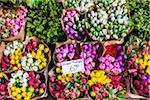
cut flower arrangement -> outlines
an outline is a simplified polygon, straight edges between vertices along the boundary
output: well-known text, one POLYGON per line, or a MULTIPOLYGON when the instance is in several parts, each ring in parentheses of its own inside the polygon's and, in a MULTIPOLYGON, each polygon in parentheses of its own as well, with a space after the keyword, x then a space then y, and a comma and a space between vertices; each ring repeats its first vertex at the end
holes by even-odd
POLYGON ((44 94, 46 86, 45 81, 45 77, 41 75, 43 74, 36 74, 32 71, 28 72, 26 72, 22 70, 19 70, 15 73, 11 73, 10 82, 8 84, 8 88, 9 94, 11 97, 11 98, 19 100, 25 99, 23 100, 29 100, 34 97, 36 96, 40 96, 44 94))
POLYGON ((36 38, 32 37, 26 40, 27 45, 26 43, 25 53, 24 51, 23 56, 21 59, 22 59, 21 63, 23 68, 24 69, 28 71, 40 71, 40 72, 44 71, 44 70, 47 66, 49 63, 51 58, 50 57, 50 51, 47 45, 42 42, 36 38))
POLYGON ((8 80, 6 75, 2 72, 0 72, 0 100, 7 98, 5 97, 8 96, 8 89, 7 91, 8 84, 8 80))
POLYGON ((8 72, 13 71, 15 71, 22 68, 21 63, 21 58, 23 51, 24 47, 23 43, 17 41, 13 41, 13 42, 8 44, 4 50, 3 52, 3 56, 1 60, 1 68, 2 66, 1 70, 4 71, 8 72))
POLYGON ((85 77, 83 73, 79 72, 74 74, 70 73, 69 74, 65 74, 62 72, 62 68, 58 67, 54 67, 49 73, 50 79, 50 84, 49 82, 50 88, 50 92, 54 97, 64 99, 70 99, 68 100, 76 99, 82 97, 84 97, 87 90, 86 87, 87 78, 85 77))
POLYGON ((25 25, 26 21, 25 17, 26 17, 28 11, 27 10, 24 6, 20 5, 20 7, 15 11, 16 10, 2 9, 0 10, 0 14, 1 18, 0 19, 0 39, 4 39, 17 36, 19 33, 21 28, 25 25))
POLYGON ((87 83, 88 83, 87 86, 87 87, 89 94, 90 97, 95 100, 100 99, 98 100, 106 99, 110 99, 123 100, 126 94, 125 79, 121 76, 110 76, 107 74, 106 74, 104 70, 95 70, 90 73, 90 77, 87 83))
POLYGON ((103 56, 99 58, 98 59, 100 64, 99 65, 99 69, 105 70, 106 72, 112 74, 116 75, 121 73, 125 71, 125 51, 124 53, 123 48, 121 45, 117 45, 118 44, 114 45, 108 45, 105 47, 105 51, 104 56, 103 56))
POLYGON ((92 70, 97 69, 95 66, 99 63, 97 63, 98 61, 98 57, 102 55, 103 53, 103 46, 100 42, 94 41, 96 42, 89 42, 81 43, 82 47, 81 45, 82 49, 82 51, 81 55, 83 55, 84 59, 85 73, 87 75, 89 75, 92 70))
POLYGON ((70 39, 83 40, 86 38, 87 33, 85 29, 84 23, 85 23, 82 17, 77 10, 73 9, 69 9, 71 10, 63 10, 63 13, 61 21, 64 32, 67 34, 70 39))
MULTIPOLYGON (((142 41, 140 44, 139 42, 139 47, 136 47, 138 46, 132 48, 130 53, 128 55, 129 62, 128 60, 127 65, 127 69, 130 71, 128 71, 130 75, 130 79, 132 91, 133 93, 141 95, 147 97, 149 97, 150 93, 149 91, 150 91, 149 87, 150 85, 150 48, 148 42, 145 42, 145 45, 142 41)), ((130 49, 129 47, 128 49, 130 49)))

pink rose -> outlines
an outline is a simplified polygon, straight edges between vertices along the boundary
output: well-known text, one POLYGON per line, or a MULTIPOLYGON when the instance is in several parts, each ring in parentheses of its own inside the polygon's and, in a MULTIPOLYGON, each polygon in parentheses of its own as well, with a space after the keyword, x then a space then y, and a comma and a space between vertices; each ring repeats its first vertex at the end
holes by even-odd
POLYGON ((98 93, 97 97, 99 100, 103 100, 101 99, 103 98, 101 93, 98 93))
POLYGON ((26 53, 25 51, 23 56, 27 56, 27 51, 26 53))
POLYGON ((101 87, 101 83, 97 83, 96 85, 99 89, 101 87))
POLYGON ((98 93, 99 91, 98 87, 94 86, 92 87, 92 91, 98 93))
POLYGON ((99 67, 101 69, 105 69, 105 65, 104 64, 100 64, 99 67))
POLYGON ((42 83, 40 87, 43 88, 47 87, 46 86, 45 83, 42 83))
POLYGON ((33 48, 31 44, 28 44, 27 47, 28 50, 32 50, 32 48, 33 48))
POLYGON ((122 86, 118 86, 117 89, 119 91, 121 91, 123 89, 122 86))
POLYGON ((104 97, 107 97, 109 95, 108 91, 105 91, 103 94, 104 97))
POLYGON ((0 91, 1 89, 2 93, 5 89, 5 85, 3 83, 0 87, 0 91))
POLYGON ((90 74, 90 71, 89 70, 85 70, 85 74, 88 75, 90 74))
POLYGON ((54 82, 54 78, 52 77, 50 77, 50 82, 54 82))
POLYGON ((35 84, 34 81, 35 80, 30 80, 29 82, 29 86, 33 86, 35 84))
POLYGON ((86 83, 86 79, 83 77, 82 76, 81 81, 82 83, 86 83))
POLYGON ((35 76, 34 72, 32 71, 30 71, 29 74, 33 79, 35 76))
POLYGON ((67 22, 67 25, 71 27, 73 24, 72 22, 67 22))
POLYGON ((59 97, 60 95, 59 91, 58 93, 57 91, 55 94, 56 97, 59 97))

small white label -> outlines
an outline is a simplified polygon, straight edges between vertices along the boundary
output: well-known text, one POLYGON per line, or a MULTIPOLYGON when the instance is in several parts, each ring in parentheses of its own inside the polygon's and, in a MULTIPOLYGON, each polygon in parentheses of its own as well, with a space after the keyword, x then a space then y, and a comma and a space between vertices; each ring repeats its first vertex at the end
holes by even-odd
POLYGON ((84 64, 84 63, 83 59, 78 59, 80 60, 74 60, 70 61, 62 62, 62 69, 64 74, 75 73, 85 71, 84 64))

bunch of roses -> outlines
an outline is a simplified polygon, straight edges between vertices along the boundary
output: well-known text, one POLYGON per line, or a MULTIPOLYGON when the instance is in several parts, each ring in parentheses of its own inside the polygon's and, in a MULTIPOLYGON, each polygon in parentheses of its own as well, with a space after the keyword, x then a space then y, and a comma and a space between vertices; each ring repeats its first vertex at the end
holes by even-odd
POLYGON ((90 80, 88 80, 88 82, 87 89, 89 90, 89 94, 92 98, 93 99, 108 99, 108 98, 110 99, 115 98, 120 99, 124 99, 126 90, 125 85, 125 79, 121 76, 108 76, 106 75, 104 70, 99 70, 91 72, 90 76, 90 80))
POLYGON ((115 74, 115 75, 120 73, 124 71, 125 70, 124 66, 125 68, 125 53, 123 51, 122 47, 119 45, 108 45, 107 47, 106 45, 106 50, 104 56, 103 56, 98 59, 100 63, 99 66, 100 69, 104 69, 107 73, 110 73, 115 74))
POLYGON ((80 54, 83 54, 84 59, 85 73, 87 75, 89 75, 91 70, 93 70, 96 65, 97 60, 98 56, 102 54, 103 50, 103 46, 101 44, 97 43, 93 44, 92 43, 90 44, 89 42, 88 44, 84 44, 82 45, 83 53, 80 54))
POLYGON ((86 12, 93 8, 94 5, 93 0, 64 0, 64 4, 66 8, 75 8, 82 13, 86 12))
POLYGON ((4 98, 2 97, 6 98, 3 96, 8 96, 8 92, 7 87, 8 87, 8 83, 4 77, 3 73, 1 71, 0 74, 0 100, 2 100, 4 98))
POLYGON ((130 74, 132 77, 132 83, 130 84, 133 84, 133 88, 135 88, 136 92, 140 95, 145 95, 143 96, 147 95, 146 96, 150 94, 150 92, 148 91, 150 91, 149 87, 150 83, 150 49, 148 45, 146 46, 142 47, 144 48, 139 47, 141 48, 136 48, 138 50, 134 50, 135 48, 134 48, 130 51, 133 53, 130 53, 129 57, 129 61, 127 63, 127 69, 128 69, 130 74))
POLYGON ((11 10, 3 10, 1 11, 3 16, 0 18, 0 31, 1 35, 0 33, 0 38, 3 39, 10 37, 12 37, 18 35, 20 30, 23 25, 25 25, 26 21, 25 18, 27 14, 28 11, 27 10, 24 6, 20 5, 20 8, 17 9, 17 11, 11 10))
POLYGON ((8 44, 4 50, 3 54, 3 58, 1 60, 2 69, 0 70, 6 71, 10 71, 11 70, 15 71, 19 69, 21 69, 22 65, 21 67, 21 59, 23 48, 23 44, 22 43, 17 41, 13 41, 12 43, 8 44))
POLYGON ((26 70, 35 71, 39 71, 43 69, 47 66, 48 60, 46 59, 50 57, 48 57, 49 50, 48 46, 47 48, 43 43, 38 42, 36 38, 32 39, 28 42, 28 43, 26 47, 25 51, 23 55, 21 63, 23 68, 26 70))
POLYGON ((68 38, 79 40, 81 40, 85 38, 87 33, 86 32, 84 28, 84 20, 80 20, 82 19, 82 16, 75 10, 68 10, 68 12, 67 10, 63 16, 62 21, 63 26, 64 24, 64 29, 65 33, 70 37, 68 38))
POLYGON ((19 70, 15 73, 11 73, 10 83, 9 81, 8 85, 10 94, 11 95, 18 100, 24 99, 25 100, 29 100, 33 97, 37 95, 40 95, 44 93, 44 89, 46 88, 46 84, 39 79, 42 78, 39 74, 36 74, 33 72, 32 71, 28 73, 23 71, 24 70, 19 70))
POLYGON ((79 72, 74 74, 71 73, 67 74, 63 74, 62 69, 59 67, 57 67, 57 68, 53 70, 53 74, 50 74, 50 90, 53 95, 57 98, 76 99, 74 98, 84 97, 86 90, 86 86, 85 86, 87 81, 85 76, 83 75, 84 74, 79 72))
POLYGON ((80 59, 78 58, 82 58, 82 55, 80 55, 81 51, 80 49, 80 45, 76 43, 71 43, 73 44, 66 44, 61 46, 57 48, 56 48, 54 56, 55 57, 54 61, 55 60, 57 66, 61 66, 61 63, 66 61, 80 59))

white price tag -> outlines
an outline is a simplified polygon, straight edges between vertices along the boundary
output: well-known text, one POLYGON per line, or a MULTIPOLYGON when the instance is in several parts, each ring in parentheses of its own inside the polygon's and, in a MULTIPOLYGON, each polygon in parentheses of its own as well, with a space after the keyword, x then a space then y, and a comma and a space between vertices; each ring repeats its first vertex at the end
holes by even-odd
POLYGON ((85 71, 84 64, 84 63, 83 59, 78 59, 80 60, 75 60, 63 62, 62 65, 62 69, 64 74, 75 73, 85 71))

